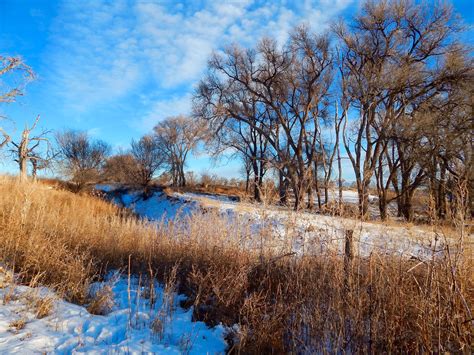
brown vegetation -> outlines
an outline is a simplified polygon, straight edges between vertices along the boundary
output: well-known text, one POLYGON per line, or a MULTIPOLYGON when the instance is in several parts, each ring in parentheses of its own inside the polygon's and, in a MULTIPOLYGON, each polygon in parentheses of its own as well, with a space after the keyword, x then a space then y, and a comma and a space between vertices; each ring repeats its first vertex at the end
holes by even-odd
POLYGON ((4 177, 0 183, 0 260, 16 270, 25 282, 32 279, 55 288, 71 301, 89 303, 89 285, 110 268, 126 270, 130 262, 130 270, 165 282, 176 273, 176 288, 189 296, 189 304, 195 304, 195 316, 212 324, 219 322, 229 325, 238 324, 239 328, 228 334, 232 351, 258 352, 310 352, 315 350, 412 351, 472 351, 473 334, 471 310, 474 298, 473 262, 471 253, 456 246, 446 247, 428 260, 411 260, 374 253, 368 258, 353 257, 350 261, 328 251, 320 255, 295 256, 275 252, 263 245, 257 250, 242 249, 241 242, 247 238, 267 238, 243 227, 229 228, 228 221, 212 211, 164 224, 152 225, 129 216, 118 208, 96 198, 50 189, 39 183, 25 185, 4 177))

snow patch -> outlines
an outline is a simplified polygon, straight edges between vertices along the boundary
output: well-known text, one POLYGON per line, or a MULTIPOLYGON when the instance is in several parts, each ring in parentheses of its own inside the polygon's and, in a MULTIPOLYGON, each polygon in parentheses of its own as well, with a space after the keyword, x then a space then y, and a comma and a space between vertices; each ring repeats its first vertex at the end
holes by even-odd
POLYGON ((16 354, 51 352, 56 354, 83 353, 105 354, 112 353, 166 353, 175 354, 187 353, 191 354, 224 353, 227 344, 224 339, 225 329, 221 324, 210 330, 203 322, 192 322, 192 308, 186 310, 178 306, 182 296, 166 293, 158 284, 154 285, 155 297, 150 297, 149 292, 135 276, 129 280, 125 277, 110 275, 107 281, 93 285, 98 288, 111 284, 113 293, 113 310, 104 316, 90 314, 85 307, 79 306, 60 299, 48 288, 34 288, 12 284, 0 289, 0 353, 16 354), (54 301, 52 313, 44 318, 38 319, 28 303, 28 297, 53 297, 54 301))

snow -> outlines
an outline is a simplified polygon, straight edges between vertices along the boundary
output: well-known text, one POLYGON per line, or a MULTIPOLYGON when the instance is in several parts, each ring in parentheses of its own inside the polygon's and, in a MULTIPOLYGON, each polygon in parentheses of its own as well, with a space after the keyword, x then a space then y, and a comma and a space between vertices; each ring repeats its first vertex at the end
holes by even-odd
MULTIPOLYGON (((117 204, 130 209, 141 217, 151 220, 157 221, 161 220, 168 221, 176 219, 178 217, 183 217, 190 214, 198 206, 192 201, 187 202, 179 198, 171 199, 164 193, 160 191, 155 192, 148 198, 144 198, 143 194, 139 191, 126 191, 128 192, 118 194, 119 196, 114 195, 113 201, 117 204)), ((111 187, 107 187, 107 189, 101 191, 109 193, 113 193, 114 189, 111 187)))
MULTIPOLYGON (((431 257, 435 243, 436 233, 414 226, 405 225, 393 226, 387 224, 370 222, 363 222, 359 220, 306 212, 294 212, 286 208, 262 204, 239 202, 221 198, 209 198, 206 194, 188 193, 174 193, 173 196, 189 202, 193 201, 206 208, 218 208, 222 213, 222 218, 229 218, 229 225, 238 225, 242 222, 237 219, 243 219, 251 223, 254 232, 270 230, 273 237, 271 241, 266 241, 266 247, 271 247, 282 253, 292 252, 298 254, 314 255, 320 254, 329 250, 341 254, 344 248, 344 238, 346 230, 352 230, 357 254, 367 256, 374 251, 379 253, 419 258, 431 257)), ((354 201, 357 197, 357 193, 352 191, 345 191, 344 197, 346 202, 354 201)), ((244 247, 257 248, 260 241, 255 239, 254 243, 249 243, 244 247)))
MULTIPOLYGON (((247 233, 249 228, 255 234, 262 231, 273 236, 265 241, 265 248, 274 248, 277 252, 315 255, 330 251, 342 254, 344 247, 344 237, 347 230, 352 230, 356 251, 360 256, 367 256, 374 252, 408 257, 423 258, 431 256, 435 247, 444 241, 434 241, 437 237, 442 238, 436 232, 410 225, 392 225, 379 222, 363 222, 353 219, 307 212, 295 212, 283 207, 263 204, 240 202, 226 196, 187 192, 181 193, 176 192, 169 196, 162 192, 156 192, 148 199, 144 200, 139 193, 128 192, 121 195, 121 204, 132 209, 136 214, 155 221, 168 220, 198 212, 201 208, 218 210, 235 237, 239 237, 239 232, 247 233)), ((241 243, 241 247, 252 249, 263 247, 261 238, 250 238, 241 243)), ((343 190, 343 199, 345 203, 358 204, 357 191, 343 190)), ((337 191, 330 191, 330 200, 338 197, 337 191)), ((369 202, 374 203, 378 197, 369 194, 369 202)), ((113 190, 107 187, 108 192, 113 190)))
MULTIPOLYGON (((344 203, 353 204, 359 204, 358 196, 358 192, 353 190, 343 190, 342 193, 342 200, 344 203)), ((339 194, 338 190, 329 190, 328 193, 328 200, 331 201, 337 201, 339 198, 339 194)), ((369 194, 368 197, 369 202, 376 202, 378 198, 377 196, 369 194)), ((322 191, 320 196, 321 198, 321 202, 324 203, 325 199, 324 192, 322 191)), ((314 198, 316 203, 317 203, 317 196, 316 193, 314 198)))
POLYGON ((51 352, 56 354, 83 353, 105 354, 110 353, 126 353, 207 354, 224 353, 227 344, 224 339, 225 329, 220 325, 210 329, 202 322, 192 322, 192 308, 185 310, 178 305, 182 297, 172 293, 167 293, 157 284, 153 285, 157 296, 155 303, 146 297, 146 288, 142 286, 136 277, 127 278, 116 274, 111 274, 106 281, 93 285, 96 290, 110 285, 113 292, 113 310, 104 316, 90 314, 86 308, 65 301, 59 298, 50 290, 44 287, 36 288, 11 284, 0 289, 0 353, 18 354, 51 352), (40 319, 36 318, 30 300, 34 298, 52 298, 54 303, 52 314, 40 319), (14 323, 21 320, 26 322, 22 329, 15 329, 14 323), (162 324, 162 332, 160 327, 153 327, 154 324, 162 324), (171 295, 171 302, 168 298, 163 295, 171 295))

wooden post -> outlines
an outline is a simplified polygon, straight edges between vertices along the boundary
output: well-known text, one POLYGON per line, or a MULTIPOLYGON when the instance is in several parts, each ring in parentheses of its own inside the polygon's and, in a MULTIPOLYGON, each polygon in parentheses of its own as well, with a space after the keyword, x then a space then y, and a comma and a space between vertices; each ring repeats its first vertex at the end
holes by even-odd
POLYGON ((344 262, 344 270, 345 286, 346 290, 348 290, 350 285, 350 279, 352 268, 352 263, 354 255, 353 254, 353 230, 346 230, 345 233, 345 239, 344 262))
POLYGON ((354 255, 353 252, 353 230, 346 230, 345 233, 344 260, 344 281, 342 298, 344 303, 344 338, 343 343, 344 348, 348 347, 347 346, 347 339, 350 339, 352 336, 352 329, 350 320, 351 318, 351 313, 353 309, 353 296, 351 292, 352 282, 352 264, 354 255))

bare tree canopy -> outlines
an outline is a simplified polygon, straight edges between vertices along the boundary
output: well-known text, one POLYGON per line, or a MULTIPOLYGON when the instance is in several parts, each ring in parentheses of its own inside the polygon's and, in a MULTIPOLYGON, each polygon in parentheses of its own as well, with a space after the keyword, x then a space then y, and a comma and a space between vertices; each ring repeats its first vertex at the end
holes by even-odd
POLYGON ((295 209, 300 209, 306 191, 312 196, 311 190, 314 174, 313 166, 318 148, 318 132, 320 125, 319 121, 325 117, 327 110, 327 96, 331 84, 333 60, 328 35, 317 35, 310 33, 306 27, 300 27, 295 30, 288 44, 281 48, 272 39, 263 39, 255 49, 245 50, 235 46, 228 47, 222 56, 214 54, 209 62, 208 75, 201 83, 195 96, 195 115, 206 118, 218 125, 230 120, 244 123, 260 134, 272 149, 274 167, 278 169, 291 184, 295 197, 295 209))
MULTIPOLYGON (((23 95, 24 89, 27 84, 35 78, 34 73, 30 67, 26 65, 20 57, 8 57, 0 55, 0 104, 5 103, 14 103, 17 97, 23 95)), ((11 138, 9 134, 0 125, 0 133, 2 137, 0 139, 0 149, 10 142, 11 138)), ((0 120, 5 117, 0 116, 0 120)))
POLYGON ((60 157, 64 167, 66 174, 70 176, 71 180, 75 185, 76 191, 80 191, 89 184, 97 182, 100 178, 101 170, 107 158, 110 154, 111 148, 107 143, 101 140, 93 140, 84 132, 70 130, 57 134, 56 139, 60 157))
POLYGON ((399 216, 412 219, 412 198, 415 191, 429 180, 437 187, 438 211, 447 195, 444 187, 449 181, 472 181, 471 164, 472 126, 472 91, 473 63, 469 51, 457 38, 459 28, 450 6, 443 3, 430 4, 399 0, 388 1, 366 1, 358 14, 348 21, 335 24, 332 29, 336 42, 331 46, 329 34, 313 35, 307 27, 295 28, 287 43, 281 46, 271 39, 265 38, 254 48, 244 49, 235 45, 227 47, 222 53, 211 55, 207 71, 194 96, 194 116, 209 120, 215 138, 213 149, 218 152, 229 147, 241 153, 248 177, 253 164, 256 184, 266 168, 278 170, 281 201, 285 200, 290 186, 295 200, 295 209, 301 208, 305 193, 308 197, 308 207, 312 207, 315 191, 320 209, 329 199, 328 190, 334 175, 333 165, 337 158, 339 201, 342 201, 342 159, 339 144, 343 145, 354 172, 359 198, 359 212, 362 217, 367 217, 369 185, 374 184, 377 191, 381 219, 386 219, 388 203, 396 200, 399 216), (435 157, 428 162, 426 156, 435 157))
MULTIPOLYGON (((463 49, 455 40, 454 36, 457 31, 450 6, 440 3, 430 4, 398 1, 366 2, 361 13, 347 26, 341 23, 333 28, 341 43, 339 60, 342 84, 343 106, 358 113, 358 119, 346 124, 343 141, 355 173, 360 202, 360 213, 364 217, 368 210, 368 187, 375 173, 378 187, 380 207, 382 218, 386 215, 386 191, 392 183, 404 199, 400 210, 410 220, 410 202, 413 191, 422 181, 426 173, 419 164, 414 164, 408 157, 410 148, 403 137, 398 137, 404 125, 412 125, 418 116, 417 112, 427 107, 427 103, 446 92, 449 87, 465 79, 471 69, 453 57, 463 56, 463 49), (388 152, 392 147, 394 154, 390 157, 388 152), (384 174, 386 165, 390 170, 384 174), (396 186, 398 180, 402 186, 396 186), (402 178, 397 180, 397 174, 402 178)), ((411 130, 408 126, 406 132, 411 130)))
POLYGON ((25 64, 22 58, 18 57, 6 57, 0 55, 0 103, 14 103, 17 97, 23 95, 24 89, 27 84, 35 78, 33 70, 25 64))
POLYGON ((184 168, 190 152, 197 147, 199 141, 204 139, 207 130, 206 123, 199 119, 195 119, 185 116, 178 116, 168 118, 156 125, 154 129, 156 143, 164 156, 165 162, 172 177, 173 186, 185 187, 186 183, 184 168))
POLYGON ((132 140, 130 153, 135 162, 136 168, 131 172, 131 176, 134 182, 146 189, 152 180, 158 169, 163 165, 165 158, 162 150, 159 149, 158 140, 152 135, 145 135, 138 141, 132 140))

